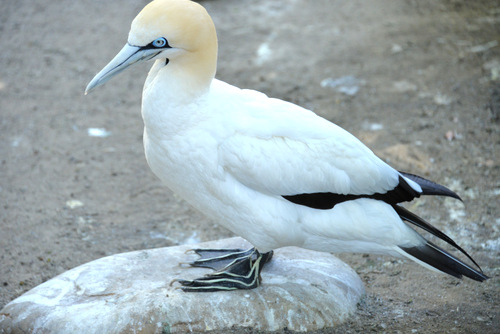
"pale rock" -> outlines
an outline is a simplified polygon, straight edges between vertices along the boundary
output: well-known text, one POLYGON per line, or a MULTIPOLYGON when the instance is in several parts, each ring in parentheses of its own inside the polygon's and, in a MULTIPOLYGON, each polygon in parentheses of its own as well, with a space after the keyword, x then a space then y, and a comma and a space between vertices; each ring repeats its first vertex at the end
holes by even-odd
POLYGON ((67 201, 66 202, 66 206, 71 209, 79 208, 80 207, 84 206, 84 203, 78 200, 69 200, 67 201))
POLYGON ((483 69, 490 72, 490 80, 495 81, 499 79, 500 79, 500 60, 496 59, 492 60, 483 64, 483 69))
POLYGON ((111 134, 112 133, 104 128, 88 128, 87 131, 88 136, 95 137, 109 137, 111 134))
POLYGON ((434 96, 433 100, 435 104, 443 106, 449 105, 453 100, 452 98, 443 94, 439 93, 434 96))
POLYGON ((398 44, 393 44, 391 48, 391 52, 392 54, 396 54, 402 52, 404 50, 402 46, 398 44))
POLYGON ((360 297, 365 291, 359 277, 352 269, 332 255, 291 247, 276 250, 272 261, 267 264, 262 273, 263 284, 256 289, 224 292, 184 293, 173 281, 178 278, 193 279, 208 273, 209 269, 180 267, 179 263, 193 260, 197 256, 186 254, 186 250, 193 248, 250 248, 249 244, 239 237, 206 243, 138 251, 110 256, 93 261, 68 271, 38 286, 6 305, 0 312, 0 333, 175 333, 211 331, 221 333, 244 327, 266 331, 273 331, 286 328, 293 331, 307 331, 336 326, 345 321, 354 310, 360 297))
POLYGON ((470 48, 469 51, 473 53, 481 53, 489 50, 490 49, 495 47, 498 46, 498 42, 497 40, 493 40, 489 42, 481 45, 477 45, 470 48))
POLYGON ((393 82, 393 90, 397 92, 402 93, 412 92, 417 90, 417 86, 414 84, 410 82, 403 80, 401 81, 399 81, 393 82))
POLYGON ((353 76, 349 75, 338 78, 327 78, 321 81, 320 85, 325 88, 326 87, 332 88, 337 91, 341 93, 345 94, 349 96, 353 96, 357 94, 361 86, 366 84, 365 80, 359 79, 353 76))

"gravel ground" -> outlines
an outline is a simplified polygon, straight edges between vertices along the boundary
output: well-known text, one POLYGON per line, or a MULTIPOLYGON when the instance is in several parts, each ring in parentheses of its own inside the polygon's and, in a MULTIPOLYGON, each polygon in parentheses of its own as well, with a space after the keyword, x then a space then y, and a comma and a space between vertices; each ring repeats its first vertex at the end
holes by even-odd
MULTIPOLYGON (((491 279, 483 284, 439 275, 407 261, 370 255, 340 255, 360 274, 368 291, 351 320, 337 329, 324 329, 318 333, 398 332, 405 333, 491 333, 500 327, 500 274, 498 261, 500 253, 500 164, 499 160, 500 126, 500 5, 497 1, 431 0, 413 1, 263 0, 203 0, 218 28, 220 48, 218 78, 243 88, 253 88, 311 109, 355 134, 378 154, 396 168, 426 176, 460 193, 465 204, 449 199, 423 198, 412 203, 410 208, 448 234, 474 256, 491 279)), ((82 1, 0 1, 0 249, 0 308, 27 290, 71 268, 94 259, 120 252, 218 239, 232 234, 200 214, 163 186, 150 171, 143 156, 140 94, 149 65, 137 65, 87 97, 82 94, 87 83, 125 43, 131 20, 147 2, 138 0, 82 1)), ((242 333, 254 332, 250 329, 238 330, 242 333)))

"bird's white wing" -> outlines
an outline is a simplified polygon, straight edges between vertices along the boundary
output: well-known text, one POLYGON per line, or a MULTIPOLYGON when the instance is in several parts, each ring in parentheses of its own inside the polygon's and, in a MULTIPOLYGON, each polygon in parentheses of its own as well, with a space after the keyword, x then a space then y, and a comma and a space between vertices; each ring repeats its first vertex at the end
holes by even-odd
POLYGON ((236 131, 219 145, 219 165, 240 183, 257 191, 281 196, 288 195, 319 193, 330 193, 346 195, 371 195, 377 193, 382 194, 395 188, 399 182, 399 173, 373 154, 369 149, 350 133, 307 110, 280 100, 266 98, 263 104, 253 101, 253 112, 236 113, 230 123, 237 124, 236 131))

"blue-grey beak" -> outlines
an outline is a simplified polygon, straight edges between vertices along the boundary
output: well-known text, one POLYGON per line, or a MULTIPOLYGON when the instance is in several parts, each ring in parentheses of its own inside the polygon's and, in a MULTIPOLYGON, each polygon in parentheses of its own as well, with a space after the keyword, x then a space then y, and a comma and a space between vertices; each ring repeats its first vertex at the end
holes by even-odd
POLYGON ((128 67, 138 62, 151 59, 161 53, 161 50, 148 48, 142 48, 137 46, 133 46, 127 43, 115 57, 92 79, 86 88, 85 93, 86 94, 106 82, 114 76, 118 74, 128 67))

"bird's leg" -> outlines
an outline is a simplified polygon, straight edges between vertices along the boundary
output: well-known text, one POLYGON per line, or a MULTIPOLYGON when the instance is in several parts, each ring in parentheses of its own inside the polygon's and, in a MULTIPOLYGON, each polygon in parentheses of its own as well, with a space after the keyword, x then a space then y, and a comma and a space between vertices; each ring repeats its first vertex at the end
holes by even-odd
POLYGON ((194 267, 206 267, 216 270, 215 272, 194 280, 177 280, 181 285, 181 289, 186 292, 206 292, 243 289, 253 289, 260 285, 261 279, 260 274, 264 264, 271 260, 273 254, 272 251, 262 254, 254 248, 248 250, 234 249, 194 249, 193 251, 201 256, 200 259, 188 264, 194 267))

